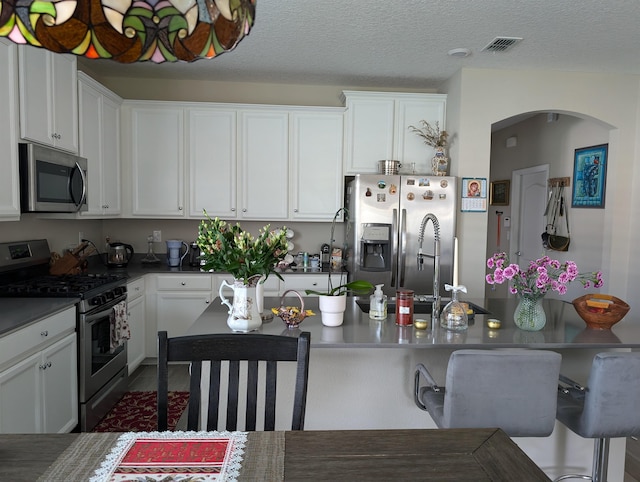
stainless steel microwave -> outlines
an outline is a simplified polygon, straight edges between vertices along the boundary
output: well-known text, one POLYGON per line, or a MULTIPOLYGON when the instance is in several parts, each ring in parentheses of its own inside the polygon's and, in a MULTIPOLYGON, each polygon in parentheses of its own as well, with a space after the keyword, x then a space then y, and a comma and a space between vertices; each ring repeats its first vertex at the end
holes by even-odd
POLYGON ((21 212, 46 212, 71 213, 87 210, 87 160, 73 154, 32 143, 19 143, 19 150, 21 212))

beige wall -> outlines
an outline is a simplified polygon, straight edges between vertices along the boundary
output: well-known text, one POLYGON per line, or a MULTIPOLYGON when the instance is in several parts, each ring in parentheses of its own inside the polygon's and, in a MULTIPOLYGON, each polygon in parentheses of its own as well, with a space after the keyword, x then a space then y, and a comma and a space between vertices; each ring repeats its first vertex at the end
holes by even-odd
MULTIPOLYGON (((459 111, 448 111, 449 129, 454 125, 458 127, 458 144, 452 156, 455 175, 490 177, 491 125, 496 122, 526 112, 545 112, 574 113, 579 117, 595 119, 611 126, 609 138, 609 165, 603 239, 601 247, 602 267, 607 281, 606 290, 634 303, 637 291, 637 279, 640 262, 632 256, 631 250, 639 238, 629 221, 640 214, 638 195, 632 187, 640 182, 638 143, 639 97, 640 77, 634 76, 545 71, 501 71, 481 69, 463 69, 444 86, 443 91, 449 94, 449 98, 459 98, 459 111)), ((485 255, 487 251, 486 240, 481 241, 476 237, 465 237, 465 233, 488 232, 488 213, 459 213, 460 259, 461 266, 460 279, 469 289, 470 295, 481 296, 484 292, 485 255)))
MULTIPOLYGON (((572 180, 575 148, 609 143, 609 127, 590 119, 583 119, 567 114, 558 115, 557 121, 548 122, 546 112, 492 133, 491 154, 491 181, 511 178, 512 171, 545 164, 549 166, 549 177, 567 177, 572 180), (513 136, 517 137, 517 145, 513 147, 506 147, 506 139, 513 136)), ((570 223, 571 245, 568 253, 551 252, 547 253, 560 261, 574 260, 582 271, 597 271, 603 264, 601 247, 605 241, 604 231, 606 209, 589 209, 571 208, 571 186, 565 190, 566 207, 570 223)), ((503 213, 502 219, 515 214, 511 212, 512 201, 509 206, 489 206, 486 257, 497 251, 509 252, 513 260, 517 244, 511 243, 514 248, 510 251, 509 233, 515 237, 516 233, 502 226, 500 247, 497 249, 497 230, 498 218, 495 213, 497 209, 503 213)), ((548 297, 572 299, 585 293, 580 283, 573 283, 569 287, 569 291, 564 297, 552 292, 548 297)), ((493 297, 507 297, 507 284, 494 286, 495 290, 491 290, 486 286, 487 295, 493 297)), ((543 232, 545 220, 541 216, 539 233, 543 232)), ((564 217, 560 226, 564 235, 564 217)), ((540 239, 540 251, 536 255, 542 255, 543 251, 540 239)))

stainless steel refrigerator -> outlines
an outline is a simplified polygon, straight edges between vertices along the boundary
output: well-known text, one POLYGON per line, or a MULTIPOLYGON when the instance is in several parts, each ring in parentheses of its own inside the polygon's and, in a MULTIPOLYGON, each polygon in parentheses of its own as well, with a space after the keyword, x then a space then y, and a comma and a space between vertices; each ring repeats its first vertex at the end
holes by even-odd
POLYGON ((430 257, 434 255, 436 227, 439 232, 440 255, 439 290, 441 296, 451 296, 444 289, 445 283, 451 284, 453 276, 454 243, 456 216, 456 178, 425 175, 393 175, 359 174, 347 185, 346 206, 348 213, 346 234, 347 240, 347 252, 346 261, 350 280, 364 279, 376 284, 384 284, 384 293, 394 297, 398 288, 413 289, 416 295, 433 295, 434 259, 430 257), (422 224, 427 214, 432 214, 426 222, 422 244, 423 259, 422 270, 418 269, 419 238, 422 224))

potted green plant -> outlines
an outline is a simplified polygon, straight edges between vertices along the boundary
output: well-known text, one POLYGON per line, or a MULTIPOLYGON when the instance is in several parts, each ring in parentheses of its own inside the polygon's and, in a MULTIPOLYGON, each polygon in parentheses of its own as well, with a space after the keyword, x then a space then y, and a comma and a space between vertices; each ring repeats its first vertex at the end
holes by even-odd
POLYGON ((321 312, 323 325, 328 326, 339 326, 343 323, 344 313, 346 309, 346 297, 347 293, 351 293, 359 295, 365 295, 371 293, 374 288, 373 284, 368 281, 362 280, 355 280, 332 288, 330 278, 329 281, 329 289, 325 292, 320 292, 313 290, 305 290, 307 295, 318 295, 319 299, 319 308, 321 312))

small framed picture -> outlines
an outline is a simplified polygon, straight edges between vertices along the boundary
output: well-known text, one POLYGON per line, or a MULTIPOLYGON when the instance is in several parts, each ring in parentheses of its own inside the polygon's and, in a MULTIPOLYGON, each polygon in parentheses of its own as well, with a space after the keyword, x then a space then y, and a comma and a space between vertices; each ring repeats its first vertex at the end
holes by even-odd
POLYGON ((462 178, 461 205, 461 212, 484 212, 487 208, 487 182, 486 178, 462 178))
POLYGON ((510 180, 501 180, 499 181, 495 181, 490 183, 490 196, 489 200, 491 205, 504 206, 509 206, 510 180))
POLYGON ((605 198, 606 175, 608 156, 608 144, 603 144, 589 147, 575 149, 573 179, 572 202, 572 207, 585 208, 604 208, 605 198))

